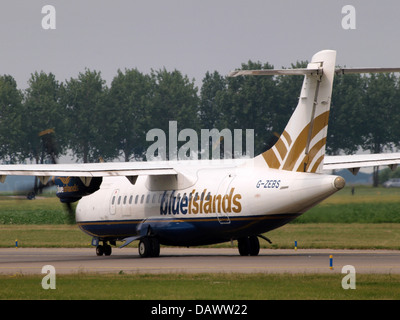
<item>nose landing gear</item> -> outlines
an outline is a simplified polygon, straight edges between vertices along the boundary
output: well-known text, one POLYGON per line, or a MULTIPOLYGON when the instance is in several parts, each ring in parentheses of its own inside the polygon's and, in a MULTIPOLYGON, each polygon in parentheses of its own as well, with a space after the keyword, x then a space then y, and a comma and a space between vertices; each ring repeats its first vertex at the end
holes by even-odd
MULTIPOLYGON (((107 245, 107 241, 103 241, 103 245, 99 245, 99 243, 96 247, 96 255, 99 256, 105 255, 106 256, 110 256, 112 252, 112 248, 108 243, 107 245)), ((111 241, 109 242, 112 244, 114 244, 111 241)))

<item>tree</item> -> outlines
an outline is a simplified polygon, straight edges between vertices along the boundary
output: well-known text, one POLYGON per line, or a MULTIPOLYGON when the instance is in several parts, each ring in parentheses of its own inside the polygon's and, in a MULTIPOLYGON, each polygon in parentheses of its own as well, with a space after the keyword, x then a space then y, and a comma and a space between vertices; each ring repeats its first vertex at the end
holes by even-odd
POLYGON ((115 158, 116 154, 111 147, 111 138, 108 134, 110 123, 108 117, 114 112, 106 102, 108 90, 99 72, 86 69, 84 73, 79 73, 77 80, 73 78, 66 82, 66 88, 64 98, 65 105, 69 130, 69 146, 72 150, 77 158, 83 160, 84 163, 91 162, 98 162, 100 158, 107 159, 115 158))
POLYGON ((23 149, 23 146, 21 138, 25 129, 26 129, 23 123, 23 111, 22 106, 23 94, 17 87, 15 79, 9 75, 0 76, 0 156, 5 162, 14 163, 22 158, 21 154, 23 149))
POLYGON ((221 75, 216 71, 212 72, 214 73, 207 72, 203 79, 200 94, 200 102, 199 117, 202 128, 212 129, 217 127, 222 121, 221 116, 221 106, 218 102, 220 95, 227 90, 227 81, 225 77, 221 75))
POLYGON ((363 142, 361 132, 364 120, 362 116, 363 110, 363 99, 366 89, 366 79, 359 74, 352 74, 348 75, 342 75, 334 78, 332 97, 326 148, 328 154, 339 154, 343 152, 350 154, 354 153, 359 149, 363 142))
POLYGON ((56 145, 52 146, 56 156, 60 155, 65 148, 66 142, 65 135, 66 129, 64 109, 60 103, 60 92, 62 85, 57 81, 52 73, 47 74, 43 72, 34 72, 28 82, 29 86, 26 90, 25 94, 24 109, 24 122, 26 126, 24 133, 25 146, 23 151, 24 157, 36 160, 36 163, 43 163, 46 156, 42 139, 38 134, 44 131, 51 129, 55 131, 56 145))
MULTIPOLYGON (((169 72, 165 68, 160 70, 151 72, 153 88, 153 94, 149 108, 147 113, 149 121, 146 127, 146 131, 155 128, 161 129, 166 134, 168 142, 169 125, 169 121, 177 121, 177 132, 185 128, 190 128, 197 131, 199 130, 199 120, 198 116, 199 106, 199 98, 197 94, 197 89, 194 84, 194 80, 190 81, 187 76, 183 76, 182 73, 176 70, 169 72)), ((167 145, 166 155, 175 154, 177 150, 170 150, 167 145)))
POLYGON ((109 134, 114 136, 115 144, 122 152, 126 162, 130 160, 132 156, 139 158, 144 154, 145 148, 146 132, 145 132, 148 121, 148 111, 152 97, 152 80, 150 76, 142 74, 137 69, 125 70, 124 74, 120 69, 114 78, 111 84, 109 95, 110 109, 114 110, 110 115, 112 118, 109 134))
MULTIPOLYGON (((243 77, 227 78, 227 89, 221 92, 217 97, 217 101, 221 115, 220 118, 219 129, 228 128, 233 132, 234 129, 242 129, 242 133, 247 129, 254 129, 254 153, 257 154, 263 152, 269 147, 273 132, 277 129, 274 122, 276 109, 278 102, 276 83, 272 76, 262 77, 243 77)), ((274 67, 267 63, 255 62, 250 61, 246 64, 242 64, 241 70, 264 69, 270 69, 274 67)))
MULTIPOLYGON (((398 132, 398 122, 392 120, 398 119, 400 111, 400 105, 398 97, 398 80, 394 74, 372 74, 366 78, 367 86, 366 92, 363 96, 363 108, 359 115, 362 119, 362 125, 359 133, 362 137, 362 146, 364 150, 368 150, 372 153, 381 153, 386 148, 391 149, 398 138, 395 133, 398 132)), ((376 188, 379 183, 378 168, 374 167, 374 180, 373 184, 376 188)))

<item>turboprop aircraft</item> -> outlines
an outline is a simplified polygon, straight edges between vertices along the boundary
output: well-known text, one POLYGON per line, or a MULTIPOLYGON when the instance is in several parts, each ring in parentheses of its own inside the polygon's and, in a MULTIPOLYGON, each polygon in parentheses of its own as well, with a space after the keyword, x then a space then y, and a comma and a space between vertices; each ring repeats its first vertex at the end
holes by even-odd
POLYGON ((361 72, 399 72, 400 69, 335 69, 336 51, 324 50, 315 54, 305 69, 266 70, 250 70, 234 71, 230 76, 263 75, 303 75, 304 79, 297 106, 282 134, 273 147, 251 159, 213 160, 79 164, 29 165, 0 165, 0 178, 3 182, 7 175, 36 175, 45 184, 51 176, 56 176, 57 194, 61 201, 68 204, 79 200, 76 210, 76 222, 82 231, 92 236, 97 255, 111 255, 111 246, 118 241, 124 242, 121 248, 136 240, 140 241, 138 248, 141 257, 157 257, 160 253, 160 245, 195 246, 237 240, 240 255, 258 255, 260 246, 258 238, 264 233, 284 225, 344 187, 346 183, 342 177, 324 174, 324 170, 348 168, 355 172, 361 167, 380 165, 396 166, 400 161, 400 154, 325 157, 325 148, 334 74, 361 72))

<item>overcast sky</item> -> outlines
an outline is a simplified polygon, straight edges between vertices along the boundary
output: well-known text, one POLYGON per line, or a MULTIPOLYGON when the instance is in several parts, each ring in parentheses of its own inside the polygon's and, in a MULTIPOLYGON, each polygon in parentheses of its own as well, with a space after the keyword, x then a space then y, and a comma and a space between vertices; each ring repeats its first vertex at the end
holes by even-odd
POLYGON ((169 71, 177 69, 200 85, 206 72, 216 70, 225 75, 248 60, 268 62, 277 68, 289 66, 299 60, 310 60, 313 54, 322 49, 334 49, 338 51, 337 64, 353 67, 400 67, 400 43, 399 39, 400 21, 400 2, 391 0, 372 1, 368 0, 325 1, 317 0, 283 0, 279 1, 259 0, 180 0, 106 1, 92 0, 76 1, 2 0, 0 4, 0 74, 10 74, 16 79, 20 88, 26 88, 31 73, 41 70, 54 73, 59 81, 75 77, 87 67, 101 72, 109 86, 118 69, 136 68, 145 73, 165 67, 169 71), (342 7, 349 4, 355 7, 356 13, 356 30, 346 30, 342 28, 342 7), (53 5, 56 11, 56 30, 46 30, 42 28, 42 8, 46 5, 53 5))

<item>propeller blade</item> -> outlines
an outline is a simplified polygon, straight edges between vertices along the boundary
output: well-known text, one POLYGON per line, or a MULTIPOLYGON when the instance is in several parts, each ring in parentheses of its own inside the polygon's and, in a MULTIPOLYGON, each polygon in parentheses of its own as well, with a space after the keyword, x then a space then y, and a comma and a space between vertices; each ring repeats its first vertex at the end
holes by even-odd
POLYGON ((67 220, 69 224, 75 224, 76 221, 75 216, 75 210, 70 202, 66 202, 65 205, 65 206, 67 213, 67 220))

